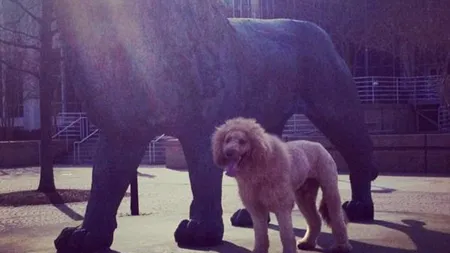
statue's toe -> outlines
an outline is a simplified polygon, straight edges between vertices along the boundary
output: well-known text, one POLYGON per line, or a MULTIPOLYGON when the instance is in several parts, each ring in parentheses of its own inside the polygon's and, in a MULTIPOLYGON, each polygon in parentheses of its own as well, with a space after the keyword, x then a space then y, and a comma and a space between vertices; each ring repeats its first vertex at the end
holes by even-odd
POLYGON ((351 200, 353 201, 347 201, 343 203, 342 207, 344 210, 350 222, 372 222, 374 219, 374 207, 373 203, 367 203, 359 201, 351 200))
MULTIPOLYGON (((238 209, 232 216, 230 219, 231 224, 236 227, 253 227, 253 223, 251 217, 249 213, 246 209, 238 209)), ((268 224, 270 221, 270 215, 268 215, 268 224)))
POLYGON ((112 243, 113 239, 113 235, 95 235, 89 232, 85 229, 80 227, 65 227, 61 232, 59 236, 54 240, 54 244, 57 251, 57 253, 91 253, 108 250, 112 243))
POLYGON ((182 220, 178 226, 174 234, 175 240, 178 244, 179 247, 195 248, 196 247, 210 247, 218 245, 222 243, 224 228, 222 220, 215 222, 210 222, 194 220, 182 220))

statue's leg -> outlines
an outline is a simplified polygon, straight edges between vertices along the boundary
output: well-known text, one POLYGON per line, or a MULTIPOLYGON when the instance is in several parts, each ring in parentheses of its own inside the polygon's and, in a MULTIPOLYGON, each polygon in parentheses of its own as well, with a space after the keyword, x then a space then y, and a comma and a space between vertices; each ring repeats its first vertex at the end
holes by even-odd
POLYGON ((199 247, 214 246, 220 244, 223 238, 224 228, 222 217, 222 208, 221 204, 222 190, 222 177, 223 171, 216 167, 213 162, 211 148, 210 137, 214 128, 206 128, 204 129, 195 129, 195 131, 181 135, 179 139, 183 147, 184 152, 189 170, 189 175, 193 199, 190 206, 190 219, 181 221, 174 234, 175 240, 180 247, 199 247))
MULTIPOLYGON (((347 162, 350 173, 350 179, 352 194, 352 200, 344 203, 343 207, 350 221, 372 221, 374 217, 374 210, 371 192, 371 181, 377 177, 378 173, 372 161, 373 145, 364 122, 362 107, 352 91, 338 88, 329 92, 321 91, 305 99, 307 103, 306 115, 314 124, 333 144, 338 150, 347 162)), ((337 83, 336 86, 345 84, 337 83)))
MULTIPOLYGON (((250 213, 244 208, 240 209, 239 209, 231 216, 230 221, 233 226, 240 227, 253 227, 253 222, 251 218, 250 213)), ((284 127, 287 120, 289 119, 290 115, 286 115, 285 119, 283 121, 276 125, 272 127, 266 128, 266 131, 272 134, 274 134, 280 137, 281 138, 284 127)), ((270 224, 270 213, 268 216, 268 221, 270 224)))
POLYGON ((58 253, 72 253, 77 252, 90 253, 109 248, 113 241, 113 233, 117 226, 116 216, 119 205, 140 162, 144 153, 147 142, 135 137, 131 138, 127 137, 108 136, 101 134, 93 167, 91 191, 83 223, 80 227, 65 228, 54 242, 58 253))
POLYGON ((349 169, 352 194, 352 200, 344 203, 343 207, 350 221, 372 221, 374 217, 374 211, 373 202, 371 194, 371 181, 375 180, 378 175, 377 168, 374 166, 372 157, 373 153, 373 144, 364 121, 364 113, 363 108, 359 100, 355 85, 343 59, 333 59, 327 64, 308 65, 309 70, 304 73, 305 84, 310 85, 302 90, 302 96, 306 106, 305 114, 314 124, 334 145, 346 161, 349 169))

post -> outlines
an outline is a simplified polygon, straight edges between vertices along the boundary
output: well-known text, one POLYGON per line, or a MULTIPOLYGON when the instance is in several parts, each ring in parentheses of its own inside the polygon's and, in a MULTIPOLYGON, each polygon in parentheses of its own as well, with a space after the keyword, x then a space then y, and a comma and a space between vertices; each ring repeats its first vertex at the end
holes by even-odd
POLYGON ((131 198, 130 203, 131 215, 135 216, 138 215, 139 215, 139 207, 138 188, 138 180, 137 169, 136 171, 132 177, 130 187, 131 198))
POLYGON ((61 84, 61 109, 62 113, 65 113, 67 111, 66 104, 66 88, 65 69, 64 48, 65 47, 61 44, 64 43, 60 40, 61 45, 60 52, 61 61, 60 62, 60 66, 61 84))
POLYGON ((365 44, 364 53, 365 71, 365 76, 369 76, 369 53, 367 45, 367 39, 368 35, 367 34, 368 30, 367 11, 368 6, 367 5, 367 0, 365 0, 364 5, 365 3, 364 11, 365 15, 364 16, 364 34, 365 38, 364 42, 365 44))
POLYGON ((251 14, 251 18, 261 18, 261 11, 260 0, 251 0, 250 3, 251 14))

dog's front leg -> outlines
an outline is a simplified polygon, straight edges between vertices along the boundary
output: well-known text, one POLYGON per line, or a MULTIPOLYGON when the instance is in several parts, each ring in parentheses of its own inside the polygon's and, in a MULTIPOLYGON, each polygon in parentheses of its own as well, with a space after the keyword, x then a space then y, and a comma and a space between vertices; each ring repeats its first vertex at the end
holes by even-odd
POLYGON ((286 209, 287 210, 282 210, 278 211, 275 213, 278 221, 280 234, 280 238, 282 243, 283 249, 283 253, 294 253, 297 251, 294 230, 293 231, 292 214, 292 210, 286 209))
POLYGON ((247 210, 248 210, 251 216, 253 223, 254 235, 255 239, 253 253, 268 253, 269 246, 268 229, 267 217, 269 214, 268 210, 262 207, 251 207, 247 206, 247 210))

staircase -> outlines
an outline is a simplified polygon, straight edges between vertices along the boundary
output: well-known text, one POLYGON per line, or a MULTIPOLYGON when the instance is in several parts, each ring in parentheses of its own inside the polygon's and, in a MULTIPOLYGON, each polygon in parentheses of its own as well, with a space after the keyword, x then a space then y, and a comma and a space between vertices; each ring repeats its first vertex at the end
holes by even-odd
MULTIPOLYGON (((54 163, 61 164, 92 164, 95 154, 99 137, 99 129, 89 121, 85 113, 60 113, 56 118, 56 132, 53 136, 53 141, 56 143, 62 143, 65 145, 66 149, 65 155, 56 158, 54 163)), ((155 137, 149 144, 142 159, 141 164, 165 164, 165 154, 164 141, 173 137, 162 135, 161 136, 155 137)))
POLYGON ((321 135, 323 135, 322 134, 319 129, 317 129, 311 121, 303 114, 295 114, 287 121, 282 134, 282 138, 286 141, 295 140, 295 139, 299 139, 304 136, 321 135))
MULTIPOLYGON (((68 162, 72 164, 92 164, 95 154, 99 137, 99 130, 97 129, 83 139, 79 141, 75 141, 73 144, 73 148, 72 157, 68 157, 68 162)), ((143 157, 140 164, 152 165, 161 164, 165 164, 165 152, 164 141, 173 137, 162 135, 161 136, 155 137, 149 144, 146 149, 143 157)))

